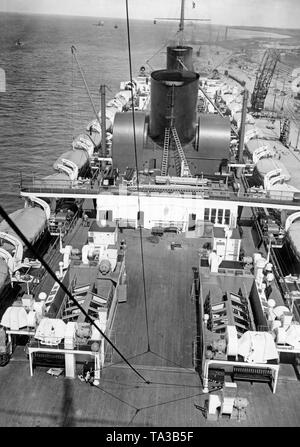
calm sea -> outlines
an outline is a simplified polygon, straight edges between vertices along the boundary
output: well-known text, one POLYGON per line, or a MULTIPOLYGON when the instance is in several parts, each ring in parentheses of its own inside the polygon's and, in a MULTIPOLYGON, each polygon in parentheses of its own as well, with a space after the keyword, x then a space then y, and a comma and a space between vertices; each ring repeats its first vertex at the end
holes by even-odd
MULTIPOLYGON (((20 173, 34 173, 38 176, 51 174, 53 170, 52 165, 59 155, 71 148, 72 139, 85 130, 86 124, 94 117, 92 108, 77 66, 71 51, 72 44, 77 48, 77 57, 85 75, 96 110, 100 108, 99 84, 107 84, 107 100, 113 97, 119 90, 120 81, 129 80, 129 67, 126 22, 122 20, 104 19, 104 26, 95 26, 100 19, 96 18, 36 15, 1 14, 0 19, 1 66, 6 72, 6 92, 0 94, 0 203, 10 212, 24 206, 19 196, 19 187, 20 173), (18 38, 25 44, 21 48, 15 45, 18 38)), ((152 57, 176 31, 176 25, 153 24, 153 22, 131 21, 131 42, 133 75, 137 74, 140 66, 146 64, 147 59, 153 69, 164 68, 166 55, 162 52, 152 57)))
MULTIPOLYGON (((0 94, 0 202, 9 213, 23 206, 23 202, 19 197, 20 172, 37 176, 50 175, 53 171, 52 164, 62 153, 70 149, 73 138, 85 131, 86 124, 94 117, 92 108, 77 66, 71 51, 72 44, 77 48, 77 57, 84 72, 96 110, 100 109, 99 87, 102 83, 107 85, 107 101, 118 92, 121 81, 129 80, 129 64, 126 21, 118 19, 104 19, 104 26, 96 26, 101 18, 36 15, 10 14, 1 13, 0 18, 0 34, 1 56, 0 66, 6 71, 6 92, 0 94), (24 45, 19 47, 15 44, 19 38, 24 45)), ((152 21, 130 21, 132 64, 133 76, 137 74, 140 66, 145 65, 149 70, 165 68, 166 52, 165 45, 174 42, 178 24, 173 22, 158 22, 155 26, 152 21)), ((203 24, 196 27, 186 27, 186 38, 214 41, 225 32, 225 27, 203 24)))

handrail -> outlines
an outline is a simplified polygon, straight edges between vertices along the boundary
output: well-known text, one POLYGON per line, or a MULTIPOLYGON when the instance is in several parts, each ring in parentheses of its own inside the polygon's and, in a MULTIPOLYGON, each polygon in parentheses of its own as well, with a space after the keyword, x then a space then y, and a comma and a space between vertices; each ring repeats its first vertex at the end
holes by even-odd
MULTIPOLYGON (((139 193, 143 195, 148 195, 152 193, 163 194, 167 194, 168 195, 172 193, 177 194, 179 193, 184 194, 188 193, 193 194, 198 194, 199 198, 206 199, 221 200, 245 202, 259 202, 262 204, 282 204, 300 206, 300 202, 291 197, 287 197, 286 192, 282 191, 280 195, 276 198, 270 197, 270 193, 265 191, 261 192, 234 192, 214 189, 210 190, 206 187, 205 188, 193 186, 177 185, 139 185, 139 193)), ((100 186, 96 188, 74 188, 47 187, 36 187, 32 186, 30 187, 24 187, 21 189, 21 193, 38 194, 59 194, 82 195, 95 195, 102 194, 107 195, 111 194, 120 195, 129 195, 137 192, 137 186, 131 186, 120 188, 116 186, 112 186, 108 187, 100 186)))

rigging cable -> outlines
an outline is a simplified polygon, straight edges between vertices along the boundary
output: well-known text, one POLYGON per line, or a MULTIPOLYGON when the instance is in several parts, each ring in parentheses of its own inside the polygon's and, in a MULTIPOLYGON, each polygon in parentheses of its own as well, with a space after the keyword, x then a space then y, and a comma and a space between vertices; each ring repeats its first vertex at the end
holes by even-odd
POLYGON ((34 255, 41 263, 45 269, 55 281, 61 288, 64 292, 71 300, 81 311, 90 322, 98 331, 103 337, 112 347, 126 363, 145 383, 149 384, 150 382, 143 377, 130 363, 125 357, 98 326, 94 321, 79 303, 73 296, 67 288, 56 275, 51 268, 45 261, 43 258, 28 240, 22 232, 16 225, 8 215, 0 204, 0 214, 3 218, 10 226, 21 239, 34 255))
POLYGON ((74 133, 74 109, 75 111, 74 102, 74 59, 75 58, 71 57, 72 63, 72 89, 71 87, 72 93, 72 99, 71 97, 72 103, 71 120, 71 125, 72 127, 71 132, 72 136, 72 140, 74 140, 75 136, 74 138, 75 131, 74 133))
MULTIPOLYGON (((145 314, 146 322, 147 340, 148 352, 150 351, 150 342, 149 331, 148 316, 147 299, 146 288, 145 275, 144 254, 142 234, 142 228, 140 224, 139 226, 141 255, 142 271, 143 286, 144 298, 145 314)), ((131 90, 132 114, 133 133, 135 162, 136 167, 138 204, 139 216, 141 212, 140 201, 139 175, 136 140, 135 123, 134 100, 134 93, 132 87, 131 90)), ((132 64, 131 51, 130 34, 129 17, 128 4, 128 0, 126 0, 126 12, 127 34, 128 46, 129 66, 130 78, 131 86, 133 87, 132 64)))
MULTIPOLYGON (((87 83, 85 79, 84 73, 79 63, 78 59, 76 55, 76 48, 73 44, 71 47, 71 51, 74 57, 78 67, 83 81, 92 107, 93 111, 100 126, 101 126, 101 122, 98 114, 94 105, 89 89, 87 83)), ((92 139, 92 143, 93 142, 95 146, 95 144, 92 139)))
MULTIPOLYGON (((169 43, 168 41, 164 43, 150 58, 146 60, 146 64, 148 64, 152 71, 154 71, 153 67, 150 65, 149 61, 152 59, 158 54, 165 48, 169 45, 169 43)), ((178 29, 174 35, 176 37, 182 32, 179 30, 178 29)))
MULTIPOLYGON (((149 63, 150 60, 152 59, 158 54, 165 48, 167 47, 168 43, 167 41, 166 43, 164 43, 162 47, 153 54, 150 58, 146 60, 146 62, 152 70, 153 70, 153 69, 149 63)), ((178 34, 178 33, 179 32, 175 33, 178 34)))

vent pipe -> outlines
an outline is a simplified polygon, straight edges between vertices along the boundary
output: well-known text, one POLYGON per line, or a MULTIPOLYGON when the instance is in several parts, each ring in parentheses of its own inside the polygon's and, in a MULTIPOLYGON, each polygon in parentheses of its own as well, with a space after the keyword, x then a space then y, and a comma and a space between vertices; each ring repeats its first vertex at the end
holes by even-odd
POLYGON ((100 85, 100 89, 101 107, 101 156, 104 157, 106 156, 106 112, 105 93, 105 85, 100 85))

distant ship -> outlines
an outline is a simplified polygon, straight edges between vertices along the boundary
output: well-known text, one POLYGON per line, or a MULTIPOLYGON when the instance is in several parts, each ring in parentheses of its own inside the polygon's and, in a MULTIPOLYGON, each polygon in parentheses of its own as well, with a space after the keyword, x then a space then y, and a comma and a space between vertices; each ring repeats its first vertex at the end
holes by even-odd
POLYGON ((22 42, 19 38, 15 43, 15 44, 17 47, 21 47, 24 46, 24 42, 22 42))
POLYGON ((97 22, 99 23, 94 24, 94 26, 104 26, 104 21, 100 20, 102 21, 97 22))

